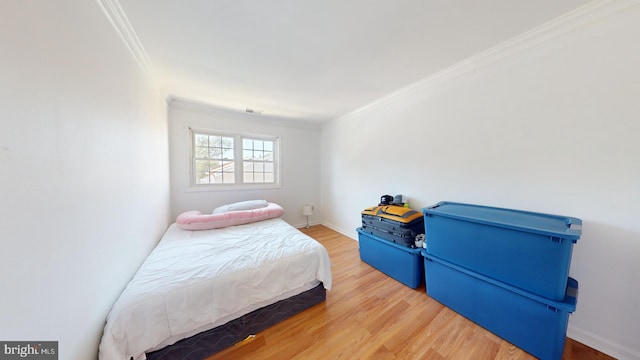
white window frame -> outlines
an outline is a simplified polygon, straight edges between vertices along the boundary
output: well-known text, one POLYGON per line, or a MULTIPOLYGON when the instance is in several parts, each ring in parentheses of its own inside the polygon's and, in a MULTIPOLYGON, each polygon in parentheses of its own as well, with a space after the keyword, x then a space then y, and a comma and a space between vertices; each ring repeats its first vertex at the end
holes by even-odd
POLYGON ((267 189, 280 188, 280 137, 274 136, 213 130, 189 128, 190 162, 189 180, 191 190, 199 190, 203 191, 212 190, 228 190, 251 189, 267 189), (196 183, 196 172, 195 141, 196 135, 203 135, 229 137, 234 139, 233 157, 234 167, 234 183, 200 184, 196 183), (244 183, 243 139, 249 139, 269 141, 273 142, 273 171, 274 181, 266 183, 244 183))

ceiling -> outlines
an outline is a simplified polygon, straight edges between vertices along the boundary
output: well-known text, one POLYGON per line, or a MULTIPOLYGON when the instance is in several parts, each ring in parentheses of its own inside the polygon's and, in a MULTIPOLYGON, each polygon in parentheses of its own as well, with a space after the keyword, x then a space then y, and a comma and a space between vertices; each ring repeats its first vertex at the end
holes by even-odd
POLYGON ((382 97, 586 4, 587 0, 353 0, 181 0, 114 0, 119 4, 148 57, 164 93, 170 98, 177 98, 242 111, 249 108, 266 115, 307 121, 319 124, 356 110, 382 97))

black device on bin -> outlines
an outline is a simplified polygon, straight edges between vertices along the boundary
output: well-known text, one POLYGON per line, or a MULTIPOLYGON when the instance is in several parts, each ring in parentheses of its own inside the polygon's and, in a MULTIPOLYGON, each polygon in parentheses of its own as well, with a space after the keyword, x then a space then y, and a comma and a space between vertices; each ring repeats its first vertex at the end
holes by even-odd
POLYGON ((378 206, 386 205, 390 205, 393 202, 394 198, 393 196, 389 195, 382 195, 380 199, 380 202, 378 206))

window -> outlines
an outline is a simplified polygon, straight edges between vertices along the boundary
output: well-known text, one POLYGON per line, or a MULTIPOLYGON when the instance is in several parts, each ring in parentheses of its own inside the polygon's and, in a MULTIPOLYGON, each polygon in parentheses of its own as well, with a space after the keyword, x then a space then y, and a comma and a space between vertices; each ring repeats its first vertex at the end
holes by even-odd
POLYGON ((270 140, 257 139, 242 137, 243 167, 243 183, 274 183, 275 179, 274 154, 274 141, 270 140))
POLYGON ((192 184, 198 187, 205 185, 210 186, 230 187, 247 186, 278 186, 278 138, 252 135, 212 133, 204 131, 192 130, 192 184))
POLYGON ((194 154, 195 184, 208 184, 235 183, 234 142, 234 137, 194 133, 194 154))

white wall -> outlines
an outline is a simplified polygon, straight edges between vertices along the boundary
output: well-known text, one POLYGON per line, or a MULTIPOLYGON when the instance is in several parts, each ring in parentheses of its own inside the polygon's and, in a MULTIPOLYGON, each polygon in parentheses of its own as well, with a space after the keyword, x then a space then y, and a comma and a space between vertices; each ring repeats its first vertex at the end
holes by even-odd
POLYGON ((309 203, 315 206, 314 215, 309 218, 310 223, 317 223, 322 215, 320 204, 320 126, 307 124, 289 120, 225 110, 181 100, 173 100, 169 106, 169 118, 171 178, 171 215, 173 219, 182 212, 192 210, 210 213, 215 207, 232 202, 256 199, 263 199, 280 204, 286 210, 283 219, 294 226, 303 226, 307 219, 301 215, 303 205, 309 203), (202 191, 190 189, 190 128, 274 136, 280 137, 281 163, 281 186, 276 189, 230 190, 214 190, 202 191))
POLYGON ((0 2, 0 32, 2 80, 0 85, 0 240, 2 247, 0 254, 0 340, 59 341, 59 359, 95 359, 106 316, 115 300, 166 228, 169 218, 168 147, 166 104, 155 91, 95 1, 65 0, 45 1, 4 0, 0 2))
MULTIPOLYGON (((580 282, 580 292, 577 311, 570 318, 568 336, 622 359, 640 359, 640 260, 640 225, 638 207, 640 203, 640 103, 640 12, 636 5, 625 10, 602 8, 554 24, 549 31, 534 32, 507 46, 477 57, 464 65, 380 101, 364 109, 326 124, 322 133, 322 194, 323 220, 328 225, 353 237, 363 208, 376 204, 381 194, 406 194, 413 208, 420 208, 442 200, 455 201, 575 216, 584 221, 583 235, 574 248, 570 275, 580 282)), ((612 2, 616 7, 625 2, 612 2)))

